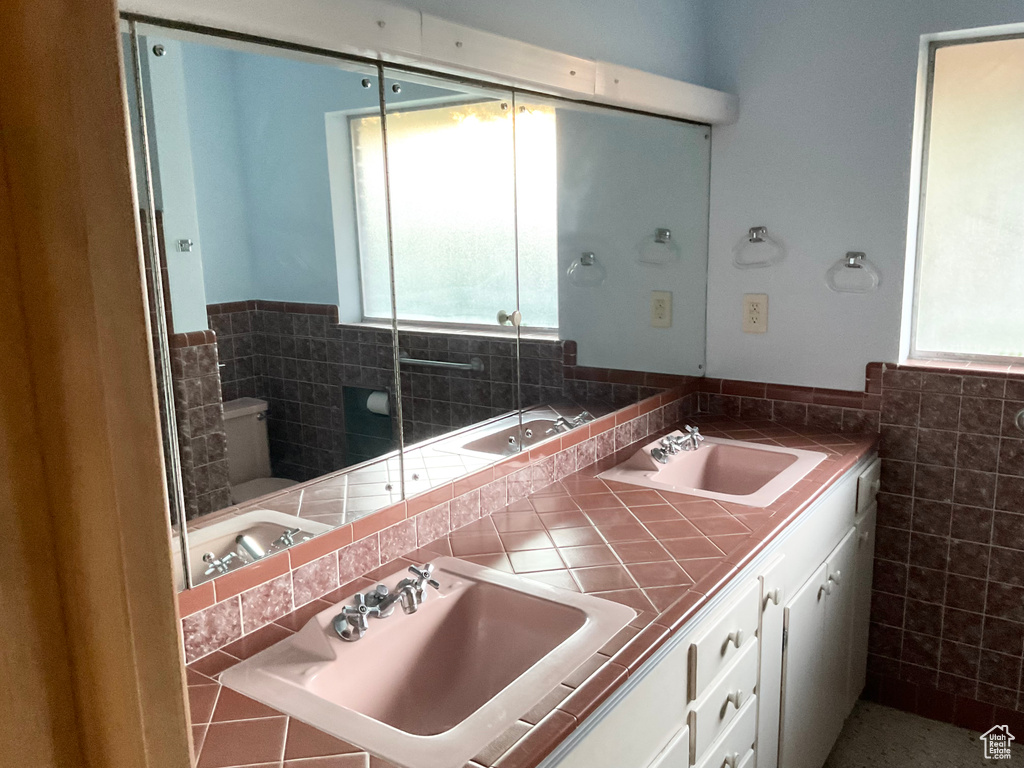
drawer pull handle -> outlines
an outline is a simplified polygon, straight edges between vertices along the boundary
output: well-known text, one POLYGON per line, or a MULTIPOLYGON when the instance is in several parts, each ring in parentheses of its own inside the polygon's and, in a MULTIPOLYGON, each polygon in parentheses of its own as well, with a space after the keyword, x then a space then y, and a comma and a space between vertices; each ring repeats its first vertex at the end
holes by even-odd
POLYGON ((766 593, 766 599, 765 606, 769 602, 773 603, 774 605, 778 606, 780 602, 780 589, 775 589, 766 593))
POLYGON ((743 695, 743 690, 738 689, 730 693, 729 693, 726 700, 726 704, 732 704, 737 709, 739 709, 742 703, 743 695))
POLYGON ((841 578, 842 576, 841 571, 837 570, 836 571, 828 575, 828 580, 838 586, 841 584, 841 578))
POLYGON ((866 543, 870 536, 870 531, 864 531, 859 534, 859 539, 860 543, 866 543))
POLYGON ((723 768, 737 768, 739 762, 740 754, 737 752, 733 752, 726 756, 723 763, 723 768))
POLYGON ((819 589, 819 599, 822 594, 826 595, 831 595, 832 591, 832 581, 830 577, 819 589))
POLYGON ((880 490, 881 483, 880 479, 876 479, 871 482, 870 487, 870 495, 872 498, 876 496, 880 490))
POLYGON ((733 643, 737 649, 742 645, 743 641, 743 630, 738 629, 729 634, 726 641, 726 647, 729 643, 733 643))

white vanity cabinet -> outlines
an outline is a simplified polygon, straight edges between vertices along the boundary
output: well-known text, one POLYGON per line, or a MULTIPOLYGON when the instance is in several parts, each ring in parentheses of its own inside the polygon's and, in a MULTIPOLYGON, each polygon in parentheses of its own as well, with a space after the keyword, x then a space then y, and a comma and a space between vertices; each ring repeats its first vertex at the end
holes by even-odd
POLYGON ((872 457, 840 479, 760 556, 732 579, 731 585, 662 647, 637 673, 542 763, 542 768, 816 768, 821 768, 865 681, 878 466, 872 457))
POLYGON ((781 745, 779 764, 788 768, 821 768, 852 704, 847 691, 850 654, 853 647, 849 641, 853 609, 853 570, 856 552, 856 531, 851 529, 832 553, 786 606, 783 654, 783 679, 781 709, 781 745))

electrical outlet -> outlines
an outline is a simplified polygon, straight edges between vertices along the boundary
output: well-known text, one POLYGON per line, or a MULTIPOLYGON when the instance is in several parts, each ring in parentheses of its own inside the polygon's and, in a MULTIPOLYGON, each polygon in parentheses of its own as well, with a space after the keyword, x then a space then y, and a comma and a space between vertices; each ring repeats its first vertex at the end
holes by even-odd
POLYGON ((650 323, 651 327, 660 328, 669 328, 672 324, 672 294, 668 291, 652 291, 651 295, 650 314, 650 323))
POLYGON ((744 294, 742 331, 746 333, 766 333, 768 316, 768 296, 764 294, 744 294))

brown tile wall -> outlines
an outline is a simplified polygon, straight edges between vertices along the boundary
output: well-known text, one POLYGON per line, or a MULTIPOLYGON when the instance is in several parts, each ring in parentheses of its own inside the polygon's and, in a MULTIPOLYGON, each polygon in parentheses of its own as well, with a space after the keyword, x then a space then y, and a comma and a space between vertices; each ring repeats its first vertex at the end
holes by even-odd
POLYGON ((706 378, 699 380, 699 412, 747 419, 761 419, 840 432, 878 432, 881 396, 871 392, 871 381, 867 382, 866 391, 862 392, 809 388, 753 382, 706 378))
POLYGON ((325 305, 248 301, 207 306, 211 326, 218 334, 218 344, 224 367, 222 371, 222 391, 225 401, 241 397, 257 397, 268 401, 268 431, 273 476, 304 481, 347 466, 347 444, 341 386, 353 384, 388 390, 386 376, 370 375, 361 366, 354 371, 344 365, 340 349, 341 334, 336 307, 325 305))
MULTIPOLYGON (((455 362, 467 362, 478 356, 485 366, 482 372, 449 371, 408 366, 401 373, 405 443, 411 444, 515 410, 517 401, 516 386, 515 341, 510 338, 435 332, 399 332, 399 348, 410 357, 455 362)), ((521 388, 523 407, 562 401, 562 371, 563 341, 527 341, 520 342, 521 388)))
POLYGON ((192 519, 230 505, 230 495, 216 337, 212 330, 172 335, 169 340, 175 414, 178 435, 186 518, 192 519))
POLYGON ((993 709, 1024 711, 1021 672, 1024 649, 1024 434, 1014 426, 1014 417, 1024 406, 1024 375, 1006 369, 891 366, 880 367, 882 484, 880 495, 871 633, 870 667, 876 692, 883 691, 888 702, 945 720, 954 709, 991 714, 993 709))
MULTIPOLYGON (((341 388, 346 386, 393 391, 393 351, 391 330, 338 324, 335 306, 258 301, 208 305, 210 325, 217 335, 224 401, 246 396, 266 399, 271 405, 268 424, 274 475, 303 481, 347 466, 351 435, 346 435, 341 388)), ((480 356, 486 369, 479 373, 409 367, 401 376, 404 436, 408 445, 514 410, 516 399, 515 344, 511 339, 454 333, 400 331, 399 348, 411 357, 463 363, 480 356)), ((573 400, 591 406, 625 407, 668 387, 679 386, 691 378, 577 367, 575 341, 524 340, 519 344, 522 406, 573 400)))
POLYGON ((563 394, 566 399, 579 403, 604 405, 619 408, 651 396, 659 390, 678 387, 695 391, 696 382, 700 381, 698 377, 577 366, 577 345, 575 341, 568 340, 563 342, 563 394))

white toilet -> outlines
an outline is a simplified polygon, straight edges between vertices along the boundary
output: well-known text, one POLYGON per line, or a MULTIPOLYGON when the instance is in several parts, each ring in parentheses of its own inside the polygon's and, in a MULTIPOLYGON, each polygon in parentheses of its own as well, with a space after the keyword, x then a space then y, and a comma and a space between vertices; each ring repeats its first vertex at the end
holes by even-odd
POLYGON ((226 438, 228 466, 231 501, 235 504, 275 492, 296 484, 293 480, 271 477, 271 470, 266 416, 268 408, 267 402, 257 398, 244 397, 223 403, 223 413, 226 438))

